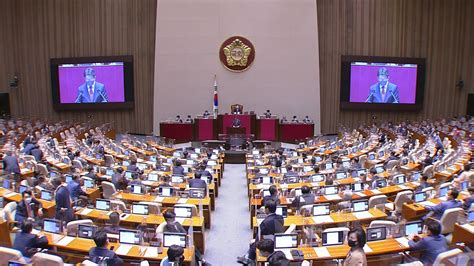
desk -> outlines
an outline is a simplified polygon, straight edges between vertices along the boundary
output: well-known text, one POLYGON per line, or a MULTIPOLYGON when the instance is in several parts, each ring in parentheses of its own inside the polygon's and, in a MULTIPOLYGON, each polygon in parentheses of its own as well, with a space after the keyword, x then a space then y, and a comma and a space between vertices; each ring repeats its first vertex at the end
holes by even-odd
POLYGON ((194 140, 194 123, 181 123, 165 122, 161 122, 160 125, 160 136, 167 138, 174 139, 176 143, 180 143, 189 142, 193 140, 194 140))
POLYGON ((302 123, 281 123, 279 127, 279 133, 280 141, 283 142, 293 142, 291 143, 297 142, 301 140, 305 140, 306 138, 310 138, 314 136, 314 123, 310 123, 306 124, 302 123))
POLYGON ((458 243, 462 242, 466 244, 474 243, 474 222, 472 222, 468 224, 460 225, 457 223, 455 224, 453 233, 452 238, 452 243, 458 243))
POLYGON ((276 141, 278 139, 279 119, 275 118, 259 118, 261 119, 257 119, 257 123, 256 138, 260 140, 276 141))
MULTIPOLYGON (((164 222, 165 222, 163 215, 157 215, 153 214, 147 215, 126 214, 125 216, 120 215, 121 226, 134 229, 140 224, 145 223, 148 225, 153 225, 157 226, 164 222)), ((182 226, 187 227, 193 226, 194 238, 195 245, 203 254, 205 251, 205 239, 204 218, 195 216, 190 219, 185 219, 181 222, 180 222, 182 226)), ((95 209, 82 208, 75 213, 77 215, 85 218, 86 219, 91 219, 99 221, 103 223, 109 220, 109 212, 95 209)))
POLYGON ((196 118, 195 121, 195 140, 200 141, 217 139, 218 132, 217 127, 217 119, 211 118, 196 118))

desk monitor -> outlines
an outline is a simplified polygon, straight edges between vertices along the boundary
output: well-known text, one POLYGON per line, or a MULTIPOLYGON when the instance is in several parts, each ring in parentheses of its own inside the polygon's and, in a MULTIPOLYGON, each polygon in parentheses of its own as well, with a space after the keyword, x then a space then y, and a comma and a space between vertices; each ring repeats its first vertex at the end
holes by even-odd
POLYGON ((311 182, 321 182, 325 180, 325 179, 324 175, 318 174, 314 174, 316 175, 312 175, 311 178, 311 182))
POLYGON ((187 159, 186 161, 186 165, 192 165, 190 166, 194 165, 194 160, 190 159, 187 159))
POLYGON ((318 156, 316 158, 315 156, 315 161, 318 162, 322 161, 322 158, 318 156))
POLYGON ((66 175, 65 176, 65 182, 68 183, 73 180, 73 176, 69 174, 68 174, 66 175))
POLYGON ((268 189, 264 189, 263 192, 263 197, 270 196, 271 195, 269 190, 268 189))
POLYGON ((368 206, 368 200, 354 200, 356 201, 352 201, 352 208, 353 212, 358 212, 367 211, 369 207, 368 206))
POLYGON ((373 241, 377 241, 386 239, 386 227, 375 227, 371 228, 367 228, 367 240, 368 242, 373 241))
POLYGON ((328 170, 332 169, 333 168, 333 164, 331 163, 326 163, 325 165, 325 169, 328 170))
POLYGON ((378 157, 380 158, 384 157, 385 152, 383 150, 378 152, 378 157))
POLYGON ((378 179, 377 181, 376 179, 376 184, 377 188, 382 188, 387 186, 387 181, 384 179, 378 179))
POLYGON ((108 176, 112 176, 114 174, 114 170, 110 168, 109 167, 106 171, 106 175, 108 176))
POLYGON ((122 229, 120 230, 119 231, 119 243, 126 244, 139 244, 140 242, 139 231, 135 230, 128 230, 122 229))
POLYGON ((22 185, 20 185, 19 188, 19 193, 22 194, 23 192, 28 190, 28 186, 22 185))
POLYGON ((425 201, 427 198, 427 196, 425 192, 418 192, 414 194, 414 199, 415 203, 417 203, 425 201))
POLYGON ((161 187, 160 186, 159 191, 160 196, 166 197, 170 197, 173 196, 174 192, 173 188, 171 187, 161 187))
POLYGON ((298 233, 284 234, 277 233, 274 237, 274 247, 275 249, 292 248, 297 248, 298 246, 298 233))
POLYGON ((104 199, 97 199, 95 208, 99 210, 106 211, 110 211, 110 200, 104 199))
POLYGON ((0 197, 0 208, 4 208, 4 207, 5 203, 4 205, 5 201, 3 197, 0 197))
POLYGON ((264 176, 260 177, 260 182, 263 184, 272 184, 273 182, 273 177, 269 176, 264 176))
POLYGON ((304 163, 304 159, 302 158, 298 158, 297 161, 298 164, 303 164, 304 163))
POLYGON ((175 206, 174 209, 174 211, 176 215, 176 217, 185 218, 192 218, 192 207, 179 206, 175 206))
POLYGON ((375 153, 372 152, 368 154, 368 159, 370 160, 374 160, 375 158, 375 153))
POLYGON ((438 193, 438 197, 445 197, 450 188, 450 186, 446 186, 441 188, 440 188, 438 193))
POLYGON ((338 189, 337 186, 328 186, 324 187, 324 194, 327 195, 333 195, 338 193, 338 189))
POLYGON ((344 236, 344 232, 342 231, 336 231, 334 232, 323 232, 322 235, 322 246, 338 245, 342 245, 344 241, 343 236, 344 236))
POLYGON ((304 172, 309 172, 313 171, 313 167, 311 166, 304 166, 303 169, 304 172))
POLYGON ((148 165, 145 163, 138 163, 136 164, 137 168, 139 168, 141 171, 145 171, 143 170, 147 169, 148 165))
POLYGON ((336 178, 337 180, 342 179, 348 178, 347 177, 347 173, 345 172, 337 172, 336 174, 336 178))
POLYGON ((190 158, 194 160, 194 159, 198 159, 199 155, 195 153, 191 153, 193 154, 190 154, 190 158))
POLYGON ((43 231, 47 232, 52 233, 58 234, 62 232, 62 223, 60 220, 50 219, 44 219, 43 222, 43 231))
POLYGON ((347 156, 349 154, 349 150, 347 149, 346 151, 346 149, 342 151, 342 154, 343 156, 347 156))
POLYGON ((358 169, 357 171, 358 177, 364 174, 365 175, 367 175, 367 169, 363 168, 362 169, 358 169))
POLYGON ((147 180, 150 181, 154 182, 158 181, 159 177, 157 173, 149 173, 147 177, 147 180))
POLYGON ((217 165, 217 161, 213 160, 209 160, 207 163, 208 166, 213 166, 217 165))
POLYGON ((126 171, 125 174, 125 178, 128 179, 132 179, 133 174, 134 173, 130 171, 126 171))
POLYGON ((149 159, 151 162, 157 162, 157 157, 155 156, 150 156, 149 159))
POLYGON ((353 147, 352 149, 352 153, 357 153, 357 152, 359 148, 360 147, 355 146, 357 147, 353 147))
POLYGON ((258 155, 259 154, 259 150, 253 150, 252 153, 252 155, 258 155))
POLYGON ((284 217, 285 219, 288 215, 288 211, 287 206, 279 205, 278 205, 275 213, 284 217))
POLYGON ((93 188, 95 187, 95 183, 94 180, 88 178, 84 178, 84 187, 87 188, 93 188))
POLYGON ((102 159, 102 155, 101 154, 97 154, 96 153, 95 158, 98 160, 102 159))
POLYGON ((171 182, 174 183, 180 183, 184 182, 184 177, 182 176, 177 175, 173 175, 171 178, 171 182))
POLYGON ((469 223, 474 222, 474 210, 472 210, 468 212, 467 217, 467 222, 469 223))
POLYGON ((376 173, 379 174, 384 172, 385 170, 383 167, 383 165, 379 165, 375 167, 376 173))
POLYGON ((460 187, 461 185, 461 190, 467 190, 469 186, 470 181, 465 181, 461 182, 460 187))
POLYGON ((41 193, 40 198, 43 200, 47 201, 51 201, 53 197, 53 195, 52 191, 46 190, 42 190, 41 193))
POLYGON ((287 173, 287 169, 284 167, 282 167, 280 171, 282 174, 286 174, 287 173))
POLYGON ((413 222, 407 223, 405 225, 405 235, 407 236, 415 234, 421 234, 422 232, 422 222, 420 221, 415 221, 417 222, 413 222))
POLYGON ((415 172, 413 173, 412 173, 411 177, 411 181, 414 181, 415 182, 420 180, 421 174, 420 172, 415 172))
POLYGON ((149 213, 148 205, 146 204, 141 204, 135 203, 133 204, 132 205, 132 214, 144 215, 148 215, 149 213))
POLYGON ((130 189, 131 193, 136 194, 144 194, 143 186, 142 185, 138 185, 132 184, 131 186, 130 184, 130 189))
POLYGON ((401 174, 397 175, 396 175, 393 180, 395 184, 400 185, 402 185, 406 183, 406 179, 405 175, 401 174))
POLYGON ((351 186, 352 191, 356 192, 363 191, 364 189, 364 184, 362 183, 353 183, 351 186))
POLYGON ((28 264, 12 260, 10 261, 8 261, 8 266, 26 266, 31 264, 28 264))
POLYGON ((342 162, 342 166, 346 168, 349 168, 351 165, 350 161, 346 161, 348 160, 342 162))
POLYGON ((94 236, 96 231, 97 231, 97 227, 93 225, 87 225, 81 224, 79 225, 78 226, 78 237, 90 239, 93 239, 94 236))
POLYGON ((313 206, 312 213, 313 211, 313 216, 317 216, 328 215, 330 214, 330 204, 328 203, 322 203, 320 204, 314 204, 313 206))
POLYGON ((265 175, 269 173, 269 169, 267 168, 259 168, 259 172, 260 174, 264 174, 265 175))
POLYGON ((288 177, 287 175, 284 181, 284 182, 292 184, 295 183, 299 183, 299 176, 295 175, 289 175, 288 177))
POLYGON ((124 166, 128 167, 130 164, 130 162, 125 160, 122 162, 122 166, 124 166))
POLYGON ((177 245, 182 247, 185 248, 187 244, 187 235, 183 233, 174 233, 167 232, 163 233, 163 247, 169 247, 173 245, 177 245))
POLYGON ((295 188, 291 191, 294 191, 294 196, 301 196, 302 195, 302 191, 301 188, 295 188))

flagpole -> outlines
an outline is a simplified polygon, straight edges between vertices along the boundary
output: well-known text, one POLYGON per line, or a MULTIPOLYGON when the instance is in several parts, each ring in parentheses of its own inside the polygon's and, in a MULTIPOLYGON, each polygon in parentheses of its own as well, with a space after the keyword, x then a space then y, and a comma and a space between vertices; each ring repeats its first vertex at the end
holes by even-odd
POLYGON ((217 118, 218 112, 218 103, 217 80, 217 76, 215 73, 214 78, 214 89, 213 106, 213 112, 214 118, 217 118))

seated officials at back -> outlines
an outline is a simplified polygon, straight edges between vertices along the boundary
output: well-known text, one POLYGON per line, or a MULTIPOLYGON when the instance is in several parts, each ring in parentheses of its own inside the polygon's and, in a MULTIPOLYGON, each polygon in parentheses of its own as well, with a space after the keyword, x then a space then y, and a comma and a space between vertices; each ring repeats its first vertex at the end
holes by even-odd
POLYGON ((432 265, 438 255, 439 254, 448 250, 447 242, 444 236, 440 234, 441 232, 441 226, 439 222, 435 220, 431 219, 427 219, 425 223, 426 227, 427 227, 426 236, 422 238, 418 235, 414 235, 408 243, 411 249, 416 251, 420 251, 420 261, 425 265, 432 265))
MULTIPOLYGON (((433 212, 433 218, 440 220, 445 211, 452 208, 462 208, 462 202, 458 201, 457 198, 459 194, 459 193, 456 189, 452 189, 448 191, 447 196, 447 200, 438 204, 439 205, 431 206, 426 206, 425 209, 431 212, 433 212)), ((431 213, 426 214, 422 219, 425 219, 429 217, 431 213)))
POLYGON ((46 236, 39 237, 36 235, 31 233, 33 228, 33 223, 28 220, 24 220, 21 225, 21 232, 17 233, 13 246, 13 248, 21 252, 24 257, 31 257, 36 251, 32 249, 41 248, 48 248, 48 240, 46 236))
POLYGON ((17 204, 15 218, 14 218, 16 222, 21 223, 29 218, 34 219, 35 217, 35 210, 37 210, 39 216, 42 216, 42 205, 35 197, 34 199, 33 193, 29 190, 25 190, 22 194, 23 199, 17 204))
POLYGON ((103 230, 98 230, 95 234, 94 239, 93 237, 96 247, 91 248, 89 252, 89 256, 91 261, 95 263, 103 265, 102 263, 105 263, 105 265, 115 266, 118 265, 123 265, 123 260, 117 256, 114 251, 107 248, 108 241, 107 237, 107 233, 103 230))

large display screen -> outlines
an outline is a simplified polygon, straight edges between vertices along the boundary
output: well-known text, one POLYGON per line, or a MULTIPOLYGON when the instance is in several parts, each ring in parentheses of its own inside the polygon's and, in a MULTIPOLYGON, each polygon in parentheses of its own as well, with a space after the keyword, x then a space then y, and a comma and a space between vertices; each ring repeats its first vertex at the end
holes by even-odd
POLYGON ((133 107, 133 62, 131 56, 123 56, 121 57, 72 58, 51 60, 51 72, 53 88, 53 103, 56 109, 62 110, 89 109, 128 108, 133 107))
POLYGON ((360 108, 397 110, 395 109, 415 110, 420 109, 422 105, 424 86, 424 80, 425 64, 423 59, 403 58, 364 57, 344 56, 342 60, 341 79, 341 108, 360 108))

